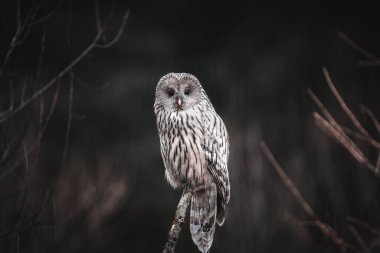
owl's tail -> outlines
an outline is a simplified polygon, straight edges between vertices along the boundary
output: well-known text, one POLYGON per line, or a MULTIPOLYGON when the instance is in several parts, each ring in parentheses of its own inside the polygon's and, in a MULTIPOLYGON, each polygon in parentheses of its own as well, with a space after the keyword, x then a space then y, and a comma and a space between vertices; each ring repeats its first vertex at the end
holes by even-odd
POLYGON ((192 197, 191 203, 190 218, 190 230, 192 237, 193 241, 198 247, 201 252, 206 253, 209 251, 213 242, 217 209, 217 192, 216 185, 212 184, 206 188, 196 191, 192 197))

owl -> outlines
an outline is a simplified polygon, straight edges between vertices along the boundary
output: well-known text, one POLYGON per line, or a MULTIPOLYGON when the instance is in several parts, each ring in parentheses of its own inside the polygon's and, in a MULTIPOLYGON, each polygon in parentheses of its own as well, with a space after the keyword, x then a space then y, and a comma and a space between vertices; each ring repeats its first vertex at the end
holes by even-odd
POLYGON ((212 244, 215 230, 215 223, 221 226, 225 219, 225 207, 230 198, 230 186, 227 165, 229 154, 229 139, 225 125, 220 117, 216 112, 201 84, 195 76, 185 73, 169 73, 161 78, 157 84, 155 96, 154 109, 159 137, 161 154, 165 168, 165 176, 169 184, 175 189, 187 187, 193 192, 190 210, 190 230, 193 241, 201 252, 208 252, 212 244))

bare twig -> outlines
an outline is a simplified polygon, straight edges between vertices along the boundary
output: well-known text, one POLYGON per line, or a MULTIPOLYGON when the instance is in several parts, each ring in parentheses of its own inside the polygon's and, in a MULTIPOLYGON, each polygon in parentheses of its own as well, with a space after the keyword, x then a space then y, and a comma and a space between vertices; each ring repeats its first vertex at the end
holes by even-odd
POLYGON ((333 127, 336 131, 346 139, 350 139, 348 137, 343 130, 339 123, 337 123, 333 116, 330 113, 320 100, 314 93, 311 89, 307 89, 309 90, 307 91, 309 95, 313 101, 321 111, 322 113, 328 121, 327 123, 333 127))
POLYGON ((87 194, 83 199, 83 201, 78 205, 74 205, 76 206, 72 208, 72 213, 68 214, 67 214, 66 218, 60 221, 56 220, 55 202, 52 198, 53 215, 54 220, 53 218, 54 223, 51 225, 42 225, 36 226, 35 225, 34 230, 41 230, 50 229, 54 230, 54 228, 63 226, 75 218, 88 206, 91 199, 94 198, 94 194, 97 190, 93 187, 92 187, 87 194))
POLYGON ((368 133, 363 127, 349 108, 337 90, 333 82, 332 81, 330 76, 325 66, 324 68, 323 66, 322 70, 327 83, 332 92, 342 108, 347 115, 353 123, 358 130, 364 135, 366 136, 370 135, 368 133))
MULTIPOLYGON (((344 101, 335 87, 325 66, 322 70, 327 83, 335 97, 344 111, 353 123, 359 132, 353 131, 339 124, 334 118, 316 95, 309 88, 308 93, 313 101, 321 111, 325 118, 314 111, 313 115, 316 125, 324 131, 327 135, 345 148, 358 162, 362 164, 377 176, 380 177, 380 170, 377 165, 373 165, 347 134, 366 142, 377 149, 380 149, 380 143, 373 138, 368 133, 360 123, 344 101)), ((371 111, 363 109, 367 113, 374 123, 375 127, 378 122, 371 111)))
POLYGON ((96 47, 99 48, 108 48, 115 44, 120 38, 123 32, 127 22, 130 12, 131 11, 127 10, 126 11, 123 16, 122 21, 122 22, 119 29, 113 39, 112 38, 109 42, 102 44, 96 44, 96 47))
POLYGON ((182 225, 184 222, 186 215, 186 211, 193 193, 189 189, 185 188, 182 195, 176 210, 175 218, 170 229, 169 233, 168 238, 164 246, 163 253, 173 253, 175 249, 176 243, 180 234, 182 225))
POLYGON ((43 128, 42 127, 43 122, 43 118, 45 105, 44 101, 45 103, 45 101, 43 96, 40 100, 40 104, 39 117, 39 129, 43 128))
POLYGON ((313 101, 321 111, 328 121, 334 126, 339 128, 339 125, 320 100, 311 89, 308 89, 307 92, 313 101))
POLYGON ((22 110, 29 104, 46 92, 53 85, 71 70, 85 57, 95 48, 107 48, 111 46, 117 42, 120 38, 126 24, 127 19, 129 15, 129 10, 126 10, 125 15, 124 13, 123 19, 116 36, 109 43, 103 44, 98 44, 99 41, 103 33, 98 33, 90 44, 73 60, 60 72, 54 77, 46 84, 38 90, 25 100, 23 104, 21 104, 8 113, 0 119, 0 124, 2 124, 22 110))
POLYGON ((374 61, 380 61, 380 58, 371 53, 364 49, 356 43, 345 34, 342 32, 338 32, 337 36, 340 38, 349 45, 356 51, 363 55, 364 56, 368 59, 374 61))
POLYGON ((343 253, 349 250, 355 249, 355 247, 341 238, 333 228, 327 224, 322 222, 317 216, 314 211, 306 201, 300 192, 289 177, 286 174, 282 168, 278 163, 264 141, 260 143, 261 148, 265 155, 268 160, 275 169, 278 174, 285 185, 290 191, 293 196, 313 221, 312 222, 320 231, 334 242, 336 246, 338 246, 343 253))
POLYGON ((346 148, 357 161, 364 164, 369 161, 367 159, 360 149, 344 134, 338 129, 337 129, 320 115, 316 112, 314 112, 313 115, 316 124, 329 136, 346 148))
POLYGON ((347 134, 370 145, 375 148, 380 150, 380 142, 376 141, 376 140, 369 136, 365 136, 361 134, 346 127, 342 126, 343 131, 347 134))
POLYGON ((6 68, 8 62, 13 52, 17 45, 17 43, 22 32, 21 21, 21 16, 20 11, 21 13, 20 6, 20 0, 17 0, 16 3, 16 17, 17 27, 15 32, 11 40, 10 44, 6 53, 2 64, 2 68, 0 70, 0 77, 4 72, 6 68))
POLYGON ((372 252, 371 251, 368 247, 363 239, 356 229, 351 224, 350 226, 349 224, 348 229, 354 237, 356 241, 357 241, 361 248, 362 248, 363 252, 368 253, 372 252))
POLYGON ((72 71, 70 71, 70 83, 69 96, 68 115, 66 130, 65 141, 62 157, 62 163, 63 163, 66 157, 69 141, 70 132, 72 119, 72 108, 73 104, 74 88, 73 89, 74 83, 74 75, 72 71))
POLYGON ((4 231, 0 232, 0 238, 4 237, 16 230, 19 225, 20 220, 25 208, 28 191, 27 187, 25 186, 22 194, 21 201, 21 202, 18 209, 17 209, 15 218, 14 218, 10 227, 4 231))
POLYGON ((40 141, 42 137, 46 130, 47 126, 54 111, 57 103, 60 91, 60 83, 58 80, 58 84, 57 86, 54 94, 50 105, 49 107, 50 109, 43 123, 41 131, 39 131, 38 140, 39 141, 40 141))
MULTIPOLYGON (((55 92, 53 96, 52 101, 50 105, 50 109, 38 133, 38 136, 34 143, 31 146, 27 152, 28 155, 32 153, 38 146, 46 130, 48 124, 52 116, 55 109, 57 103, 60 90, 60 84, 58 84, 55 92)), ((20 161, 15 161, 13 165, 7 170, 2 172, 0 175, 0 179, 4 178, 17 167, 23 164, 24 160, 18 160, 20 161)), ((14 151, 1 160, 0 165, 1 166, 16 152, 17 148, 17 145, 14 149, 14 151)), ((21 141, 26 131, 26 129, 25 129, 22 134, 20 140, 21 141)))
MULTIPOLYGON (((10 111, 13 110, 15 103, 14 86, 13 80, 9 80, 9 106, 8 110, 10 111)), ((9 111, 5 111, 1 113, 0 112, 1 117, 0 118, 3 117, 7 117, 9 113, 7 112, 9 111)))
POLYGON ((276 170, 276 171, 279 175, 284 183, 288 188, 296 199, 298 203, 302 206, 305 211, 311 218, 315 219, 316 215, 313 210, 308 204, 303 197, 294 184, 286 174, 284 171, 275 159, 273 155, 270 151, 265 142, 261 142, 260 144, 261 148, 269 161, 276 170))
POLYGON ((12 111, 7 116, 0 119, 0 124, 4 123, 7 120, 15 115, 23 109, 29 104, 37 98, 41 96, 43 94, 52 86, 66 74, 82 60, 95 46, 100 37, 100 34, 97 34, 97 35, 91 43, 71 62, 60 72, 41 88, 35 92, 29 97, 25 100, 23 104, 21 104, 12 111))
POLYGON ((60 6, 63 1, 64 0, 59 0, 57 4, 56 5, 53 9, 43 16, 37 19, 32 22, 31 21, 31 25, 36 25, 43 22, 47 20, 54 15, 60 6))
POLYGON ((22 132, 18 135, 17 135, 11 139, 6 147, 4 147, 3 153, 0 160, 0 168, 15 154, 18 148, 21 144, 23 140, 26 133, 27 128, 25 127, 19 132, 22 132))
POLYGON ((370 225, 363 221, 353 217, 349 217, 348 216, 347 221, 353 224, 359 225, 360 226, 364 228, 368 231, 374 235, 378 237, 380 237, 380 229, 376 229, 371 227, 370 225))
POLYGON ((365 114, 370 118, 378 133, 380 134, 380 123, 377 119, 373 112, 367 107, 366 106, 361 104, 360 107, 361 111, 365 114))
POLYGON ((45 49, 46 35, 46 24, 44 24, 43 29, 42 35, 41 36, 41 40, 40 45, 41 43, 39 57, 38 61, 37 70, 35 78, 35 82, 37 82, 39 79, 41 73, 43 57, 45 49))
POLYGON ((315 121, 316 125, 321 128, 324 132, 338 143, 342 145, 358 162, 364 165, 377 176, 380 177, 380 175, 375 168, 375 167, 367 158, 359 148, 353 143, 351 139, 350 139, 344 135, 338 130, 335 128, 327 121, 323 118, 317 113, 316 112, 313 114, 315 121))
POLYGON ((95 14, 96 24, 96 28, 98 33, 102 33, 102 28, 100 15, 99 10, 99 0, 95 0, 95 14))

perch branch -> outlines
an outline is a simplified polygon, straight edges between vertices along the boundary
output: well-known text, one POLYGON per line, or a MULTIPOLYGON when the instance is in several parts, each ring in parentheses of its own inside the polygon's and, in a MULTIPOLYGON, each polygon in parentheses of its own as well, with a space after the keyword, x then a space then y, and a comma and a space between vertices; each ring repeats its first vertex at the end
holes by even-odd
POLYGON ((348 250, 352 250, 356 248, 344 240, 345 239, 340 238, 336 231, 329 225, 321 221, 317 216, 314 211, 306 201, 300 192, 292 181, 287 175, 282 168, 278 163, 264 141, 260 143, 261 148, 265 155, 268 160, 275 169, 278 174, 285 185, 290 191, 293 196, 312 220, 312 224, 316 226, 324 235, 332 240, 335 244, 335 245, 339 247, 342 252, 346 252, 348 250))
POLYGON ((176 210, 175 218, 170 229, 169 233, 168 238, 164 246, 163 253, 173 253, 175 249, 176 243, 180 234, 182 225, 184 222, 186 215, 186 211, 193 193, 189 189, 185 188, 182 195, 176 210))

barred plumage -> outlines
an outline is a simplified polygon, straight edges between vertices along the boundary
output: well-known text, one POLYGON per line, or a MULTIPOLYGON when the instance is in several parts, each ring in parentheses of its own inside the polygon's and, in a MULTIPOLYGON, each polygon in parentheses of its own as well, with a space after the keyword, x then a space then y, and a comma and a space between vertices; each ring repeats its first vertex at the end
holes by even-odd
POLYGON ((221 226, 224 221, 225 205, 229 202, 230 194, 230 189, 227 165, 229 153, 229 144, 227 130, 222 120, 215 111, 200 83, 195 76, 184 73, 169 73, 161 78, 157 84, 154 110, 157 120, 157 127, 159 132, 161 152, 165 167, 165 175, 170 185, 175 188, 191 187, 194 192, 191 203, 190 220, 190 229, 193 240, 201 252, 208 252, 212 244, 216 221, 221 226))

